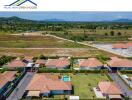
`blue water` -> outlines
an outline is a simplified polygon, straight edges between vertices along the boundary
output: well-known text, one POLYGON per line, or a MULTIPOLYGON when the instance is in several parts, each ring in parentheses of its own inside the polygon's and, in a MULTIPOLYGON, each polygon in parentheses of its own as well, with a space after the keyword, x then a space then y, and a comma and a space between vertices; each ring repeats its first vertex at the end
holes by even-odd
POLYGON ((65 82, 69 82, 70 81, 70 77, 68 76, 63 76, 63 81, 65 82))

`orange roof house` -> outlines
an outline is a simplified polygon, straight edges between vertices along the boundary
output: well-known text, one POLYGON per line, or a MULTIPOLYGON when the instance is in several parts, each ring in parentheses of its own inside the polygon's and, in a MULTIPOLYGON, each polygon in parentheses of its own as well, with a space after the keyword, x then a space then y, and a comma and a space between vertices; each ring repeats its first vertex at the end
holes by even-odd
POLYGON ((102 94, 107 95, 105 94, 112 95, 118 95, 122 94, 121 90, 119 89, 117 85, 113 82, 99 82, 98 87, 102 94))
POLYGON ((126 49, 132 47, 132 42, 128 42, 130 43, 117 43, 112 45, 112 48, 115 49, 126 49))
POLYGON ((98 59, 94 58, 90 58, 80 61, 79 66, 80 64, 81 69, 98 69, 99 68, 100 69, 103 65, 98 59))
POLYGON ((43 94, 43 96, 45 96, 57 94, 65 94, 67 90, 67 93, 70 93, 72 89, 72 86, 70 82, 65 82, 59 79, 58 75, 56 75, 48 73, 45 73, 41 74, 35 74, 33 78, 29 84, 26 90, 27 90, 29 95, 29 92, 31 97, 31 92, 39 91, 36 93, 40 93, 36 95, 39 95, 43 94))
POLYGON ((128 43, 125 44, 129 47, 132 47, 132 42, 130 42, 128 43))
POLYGON ((126 45, 123 43, 115 43, 117 44, 113 44, 112 47, 114 49, 127 49, 128 48, 127 45, 126 45))
POLYGON ((111 60, 106 63, 112 68, 119 68, 117 69, 123 68, 132 69, 132 60, 124 59, 123 59, 116 57, 111 57, 111 60))
POLYGON ((23 61, 19 59, 16 59, 12 61, 7 64, 7 67, 10 68, 21 68, 26 66, 26 65, 23 61))
POLYGON ((63 69, 69 67, 70 63, 70 61, 66 58, 61 58, 59 59, 49 59, 46 64, 47 69, 48 68, 52 68, 63 69))
POLYGON ((0 89, 4 87, 7 83, 13 80, 14 80, 15 76, 15 74, 18 72, 14 71, 7 71, 3 73, 0 73, 0 89))

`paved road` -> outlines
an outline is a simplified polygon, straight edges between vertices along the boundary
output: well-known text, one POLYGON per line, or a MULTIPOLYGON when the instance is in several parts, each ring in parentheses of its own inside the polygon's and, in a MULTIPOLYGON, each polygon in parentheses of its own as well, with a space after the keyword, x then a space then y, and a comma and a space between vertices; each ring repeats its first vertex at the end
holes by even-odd
POLYGON ((23 95, 28 84, 32 78, 34 74, 35 73, 32 73, 28 72, 23 78, 15 89, 11 94, 6 100, 17 100, 21 99, 21 98, 23 95))
POLYGON ((127 94, 127 96, 132 97, 132 91, 124 82, 117 74, 118 73, 111 73, 109 74, 111 77, 116 83, 119 87, 123 93, 123 94, 127 94))

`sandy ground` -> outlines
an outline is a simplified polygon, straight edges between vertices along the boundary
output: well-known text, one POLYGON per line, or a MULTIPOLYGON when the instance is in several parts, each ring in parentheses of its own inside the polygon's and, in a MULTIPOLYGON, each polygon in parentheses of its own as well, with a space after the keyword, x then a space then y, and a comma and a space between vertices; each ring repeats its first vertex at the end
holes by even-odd
POLYGON ((132 48, 124 49, 112 49, 112 44, 96 44, 92 45, 99 49, 102 49, 106 51, 120 55, 126 57, 132 57, 132 48))

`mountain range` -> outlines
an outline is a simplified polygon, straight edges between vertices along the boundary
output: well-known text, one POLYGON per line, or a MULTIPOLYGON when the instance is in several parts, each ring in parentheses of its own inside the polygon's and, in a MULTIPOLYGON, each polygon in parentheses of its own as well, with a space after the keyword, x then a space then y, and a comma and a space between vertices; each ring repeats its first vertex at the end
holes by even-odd
MULTIPOLYGON (((4 21, 15 22, 82 22, 80 21, 69 21, 61 19, 55 19, 57 18, 53 19, 49 19, 43 20, 38 21, 34 20, 25 19, 14 16, 12 17, 0 17, 0 22, 6 22, 4 21)), ((119 22, 123 23, 128 22, 132 22, 132 19, 116 19, 116 20, 102 21, 82 21, 85 22, 119 22)))

